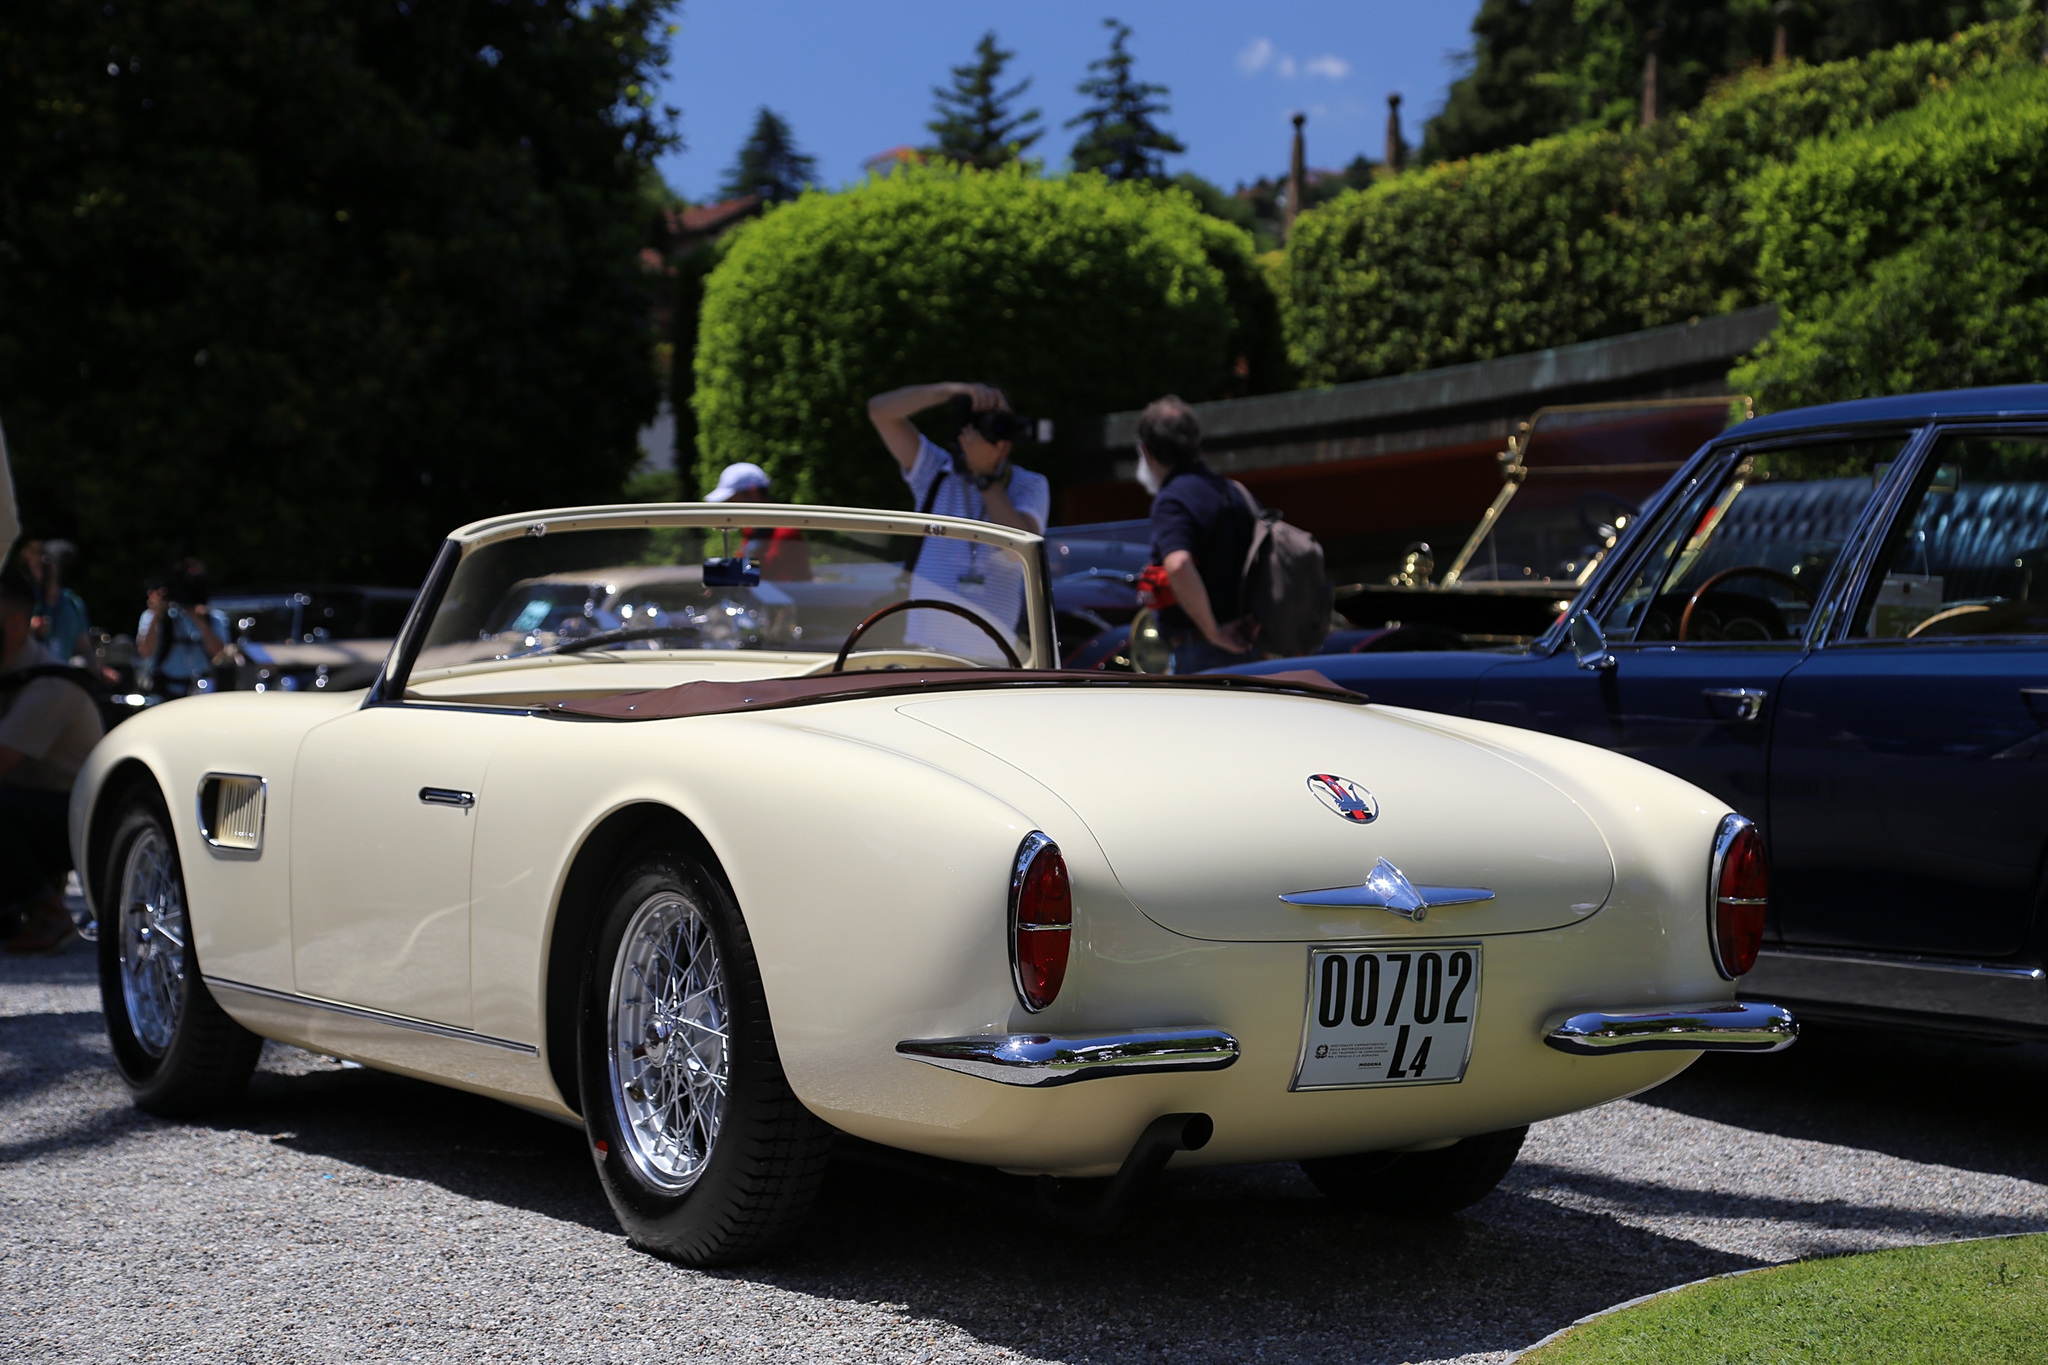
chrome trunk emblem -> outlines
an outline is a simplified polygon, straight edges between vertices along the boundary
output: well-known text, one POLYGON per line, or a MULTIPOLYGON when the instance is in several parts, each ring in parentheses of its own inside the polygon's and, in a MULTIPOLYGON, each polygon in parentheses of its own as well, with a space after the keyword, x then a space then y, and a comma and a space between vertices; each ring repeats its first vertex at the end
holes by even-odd
POLYGON ((1493 900, 1495 893, 1487 889, 1413 885, 1395 865, 1383 857, 1378 860, 1361 885, 1301 891, 1279 895, 1281 901, 1296 905, 1332 908, 1379 908, 1414 922, 1422 922, 1431 908, 1493 900))

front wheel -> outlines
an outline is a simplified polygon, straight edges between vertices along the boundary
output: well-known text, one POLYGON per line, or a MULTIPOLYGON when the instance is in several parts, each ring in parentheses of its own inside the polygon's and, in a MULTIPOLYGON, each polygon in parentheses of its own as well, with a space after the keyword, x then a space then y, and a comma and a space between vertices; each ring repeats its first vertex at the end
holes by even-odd
POLYGON ((1497 1187, 1514 1163, 1528 1133, 1527 1126, 1470 1136, 1448 1147, 1426 1152, 1363 1154, 1301 1161, 1301 1170, 1322 1193, 1334 1201, 1365 1211, 1409 1218, 1445 1217, 1478 1202, 1497 1187))
POLYGON ((212 997, 201 976, 189 920, 181 865, 167 809, 153 788, 131 793, 122 809, 101 875, 98 963, 103 1007, 116 1063, 139 1108, 166 1117, 192 1117, 229 1105, 242 1093, 257 1062, 263 1039, 234 1022, 212 997))
POLYGON ((608 1199, 633 1244, 691 1265, 729 1264, 757 1257, 797 1230, 822 1184, 832 1131, 800 1105, 783 1075, 750 937, 725 885, 694 858, 656 847, 630 857, 611 883, 583 985, 579 1040, 579 1089, 594 1158, 608 1199))

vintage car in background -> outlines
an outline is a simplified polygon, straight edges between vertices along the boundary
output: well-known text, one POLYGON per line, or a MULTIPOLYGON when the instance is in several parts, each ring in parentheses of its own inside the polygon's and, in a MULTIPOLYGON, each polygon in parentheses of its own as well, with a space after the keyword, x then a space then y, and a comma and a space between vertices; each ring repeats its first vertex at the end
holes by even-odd
POLYGON ((1553 406, 1535 412, 1501 453, 1501 487, 1491 504, 1482 509, 1462 549, 1441 565, 1428 545, 1415 545, 1390 580, 1339 591, 1336 611, 1363 634, 1342 636, 1322 651, 1368 653, 1440 649, 1523 648, 1548 630, 1641 510, 1703 442, 1727 426, 1731 413, 1747 415, 1748 400, 1713 397, 1553 406))
POLYGON ((1697 787, 1600 749, 1502 726, 1376 706, 1315 676, 1165 678, 1056 670, 1049 561, 1037 536, 943 516, 755 505, 648 505, 539 512, 470 524, 447 540, 377 681, 366 693, 198 696, 152 708, 98 747, 74 788, 70 833, 96 919, 103 1002, 115 1060, 141 1106, 191 1116, 233 1101, 266 1037, 491 1096, 584 1127, 602 1188, 635 1243, 699 1265, 753 1257, 793 1229, 816 1193, 835 1132, 907 1152, 1054 1179, 1037 1186, 1056 1217, 1108 1218, 1163 1165, 1297 1160, 1324 1192, 1362 1210, 1440 1214, 1480 1199, 1511 1166, 1529 1123, 1653 1087, 1709 1049, 1771 1051, 1794 1036, 1784 1009, 1737 998, 1768 903, 1767 873, 1753 827, 1697 787), (737 533, 767 525, 801 538, 812 580, 897 585, 862 618, 762 572, 737 533), (909 555, 963 587, 907 597, 909 555))
MULTIPOLYGON (((1753 985, 1810 1016, 1899 1022, 1984 1035, 2048 1037, 2048 926, 2043 917, 2048 836, 2048 384, 1891 397, 1791 411, 1747 421, 1711 440, 1641 509, 1556 623, 1523 652, 1318 656, 1312 666, 1376 702, 1507 724, 1602 746, 1655 765, 1705 789, 1757 823, 1772 865, 1771 919, 1753 985)), ((1247 673, 1303 667, 1283 661, 1249 667, 1247 673)))
POLYGON ((409 589, 352 585, 318 585, 314 586, 227 590, 213 594, 210 604, 226 615, 236 649, 234 688, 248 691, 353 690, 370 685, 410 609, 416 591, 409 589))

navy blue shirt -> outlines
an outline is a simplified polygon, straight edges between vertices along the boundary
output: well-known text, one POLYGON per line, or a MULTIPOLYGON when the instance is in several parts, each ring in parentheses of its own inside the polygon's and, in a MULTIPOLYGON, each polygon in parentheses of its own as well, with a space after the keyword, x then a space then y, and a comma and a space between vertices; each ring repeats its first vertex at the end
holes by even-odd
MULTIPOLYGON (((1231 622, 1243 615, 1240 593, 1243 566, 1252 542, 1254 519, 1237 488, 1197 458, 1175 468, 1154 500, 1151 516, 1152 562, 1162 564, 1173 551, 1186 550, 1193 556, 1196 569, 1208 594, 1213 615, 1219 624, 1231 622)), ((1192 628, 1188 617, 1177 605, 1161 613, 1161 627, 1170 633, 1192 628)))

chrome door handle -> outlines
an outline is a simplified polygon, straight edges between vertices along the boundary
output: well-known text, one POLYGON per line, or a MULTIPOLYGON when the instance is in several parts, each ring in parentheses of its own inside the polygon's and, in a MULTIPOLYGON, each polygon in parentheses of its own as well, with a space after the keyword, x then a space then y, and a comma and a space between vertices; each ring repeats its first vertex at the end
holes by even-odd
POLYGON ((1764 702, 1768 694, 1766 690, 1751 688, 1708 688, 1702 690, 1702 695, 1711 701, 1732 703, 1735 719, 1742 722, 1752 722, 1760 717, 1764 702))
POLYGON ((475 797, 472 792, 436 787, 424 787, 419 790, 418 797, 423 804, 449 806, 467 810, 475 805, 475 797))

